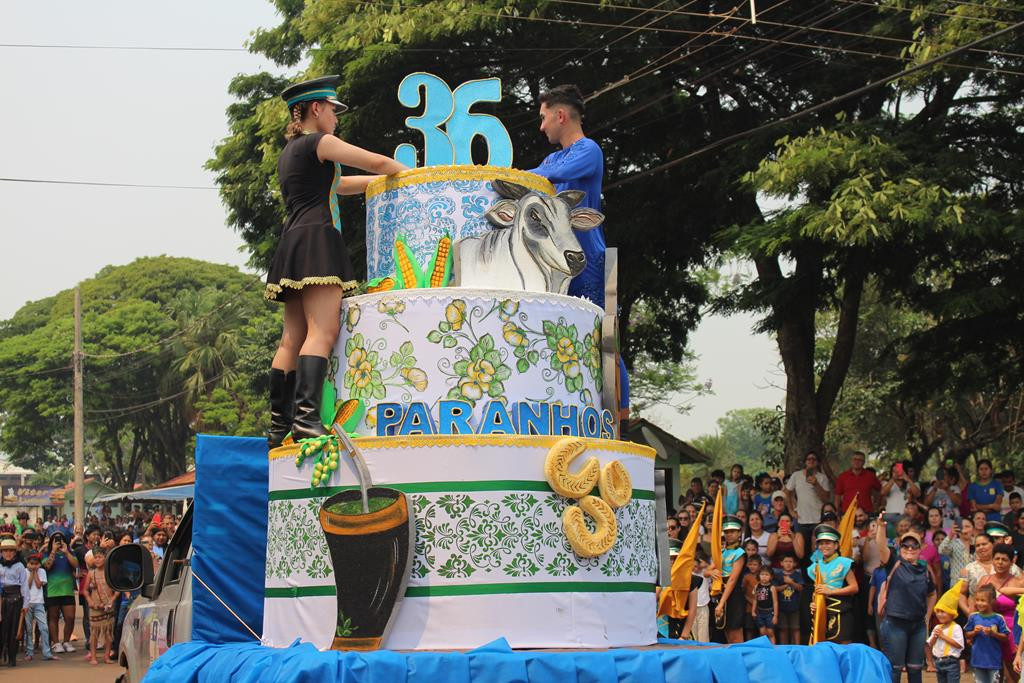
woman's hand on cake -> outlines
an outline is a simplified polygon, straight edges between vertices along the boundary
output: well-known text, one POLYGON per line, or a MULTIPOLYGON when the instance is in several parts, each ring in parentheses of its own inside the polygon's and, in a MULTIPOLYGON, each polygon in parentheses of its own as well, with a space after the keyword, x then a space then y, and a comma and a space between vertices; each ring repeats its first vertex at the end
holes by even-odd
POLYGON ((375 175, 357 175, 355 176, 342 176, 337 183, 335 190, 336 194, 344 196, 359 195, 364 194, 369 183, 383 176, 375 175))
POLYGON ((391 175, 404 170, 408 170, 406 166, 389 157, 369 151, 343 141, 333 135, 324 135, 317 145, 317 156, 322 161, 330 161, 361 169, 375 174, 386 175, 391 175))

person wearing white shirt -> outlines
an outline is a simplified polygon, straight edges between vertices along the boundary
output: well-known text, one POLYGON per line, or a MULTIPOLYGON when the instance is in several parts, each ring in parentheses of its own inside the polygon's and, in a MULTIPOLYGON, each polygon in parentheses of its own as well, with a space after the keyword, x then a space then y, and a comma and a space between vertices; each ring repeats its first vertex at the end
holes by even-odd
POLYGON ((39 555, 32 554, 27 559, 28 587, 28 601, 24 611, 25 617, 24 628, 26 651, 26 661, 32 660, 34 653, 34 638, 36 627, 38 625, 40 645, 44 660, 57 660, 51 651, 47 617, 44 601, 44 590, 47 583, 47 573, 41 566, 41 559, 39 555))
POLYGON ((813 451, 809 451, 805 457, 805 469, 794 472, 786 482, 785 490, 788 506, 795 518, 796 528, 805 538, 805 547, 811 547, 810 535, 814 528, 820 521, 822 504, 830 500, 830 484, 826 475, 818 469, 818 455, 813 451))

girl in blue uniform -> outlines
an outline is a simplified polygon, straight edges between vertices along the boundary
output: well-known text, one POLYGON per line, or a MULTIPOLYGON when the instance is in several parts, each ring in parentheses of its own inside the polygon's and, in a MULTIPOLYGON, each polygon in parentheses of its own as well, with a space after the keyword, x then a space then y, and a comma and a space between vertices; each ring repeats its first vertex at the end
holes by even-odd
POLYGON ((740 587, 740 581, 746 562, 746 555, 740 543, 743 525, 740 519, 731 515, 725 515, 722 524, 724 544, 722 555, 722 568, 714 567, 708 571, 713 578, 724 580, 724 586, 715 608, 715 619, 717 628, 724 631, 728 643, 738 643, 743 641, 743 628, 747 607, 746 600, 740 587))
POLYGON ((265 295, 269 300, 284 301, 284 332, 272 362, 270 377, 271 423, 267 446, 276 448, 290 431, 295 441, 327 434, 320 417, 322 387, 328 368, 328 357, 339 333, 341 297, 355 292, 356 277, 342 233, 337 196, 361 194, 374 176, 341 176, 341 164, 380 174, 395 174, 407 167, 387 157, 361 149, 334 136, 338 114, 347 108, 335 98, 339 76, 327 76, 289 86, 282 94, 289 111, 288 140, 278 161, 278 176, 288 215, 268 273, 265 295))
POLYGON ((838 554, 839 532, 833 527, 824 524, 816 526, 814 536, 817 547, 821 554, 821 559, 811 564, 807 570, 810 579, 816 583, 819 569, 823 579, 821 583, 815 586, 814 593, 824 595, 827 614, 826 637, 829 641, 844 644, 852 642, 853 625, 852 613, 852 598, 858 593, 859 587, 855 575, 851 570, 853 560, 838 554))

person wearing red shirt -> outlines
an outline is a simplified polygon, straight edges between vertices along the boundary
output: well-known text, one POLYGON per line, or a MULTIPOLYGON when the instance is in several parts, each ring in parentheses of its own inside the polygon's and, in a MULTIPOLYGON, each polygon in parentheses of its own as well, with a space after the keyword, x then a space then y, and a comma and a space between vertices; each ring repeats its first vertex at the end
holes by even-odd
POLYGON ((846 510, 857 494, 858 506, 863 508, 870 516, 876 508, 878 496, 881 488, 881 484, 875 473, 864 468, 866 457, 862 451, 854 451, 852 458, 851 467, 839 475, 834 488, 835 502, 840 515, 846 510))

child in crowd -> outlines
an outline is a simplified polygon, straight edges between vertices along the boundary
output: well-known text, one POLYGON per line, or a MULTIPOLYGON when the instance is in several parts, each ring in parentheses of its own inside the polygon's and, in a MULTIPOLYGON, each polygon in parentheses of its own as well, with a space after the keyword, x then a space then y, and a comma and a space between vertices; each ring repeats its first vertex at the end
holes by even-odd
POLYGON ((763 565, 762 558, 756 553, 752 555, 748 553, 746 562, 745 573, 742 579, 742 586, 743 594, 746 600, 746 609, 744 623, 745 636, 744 640, 750 640, 757 637, 759 631, 756 619, 756 601, 754 592, 758 582, 758 573, 763 565))
POLYGON ((27 557, 28 585, 28 592, 29 598, 25 610, 25 617, 24 628, 26 651, 25 661, 32 661, 34 654, 34 639, 36 627, 38 625, 40 646, 44 660, 54 660, 59 659, 51 653, 47 616, 44 601, 44 589, 47 583, 46 571, 41 566, 41 558, 37 553, 27 557))
POLYGON ((1002 666, 1002 643, 1007 641, 1009 633, 1004 618, 991 610, 996 598, 995 588, 990 583, 977 587, 974 600, 975 612, 971 614, 964 629, 967 642, 971 645, 971 665, 976 683, 995 683, 1002 666))
POLYGON ((776 588, 773 584, 773 571, 766 563, 758 569, 757 582, 753 589, 754 605, 752 613, 761 636, 767 636, 774 645, 775 641, 774 630, 778 623, 779 606, 776 588))
POLYGON ((692 632, 693 639, 699 642, 710 642, 710 590, 712 581, 704 574, 710 565, 707 553, 698 545, 695 556, 695 574, 703 579, 697 591, 696 614, 694 621, 692 632))
POLYGON ((871 575, 867 609, 868 613, 867 623, 869 643, 871 647, 878 648, 879 644, 878 635, 878 627, 881 621, 878 611, 878 599, 880 590, 887 578, 887 571, 884 565, 881 565, 873 571, 871 575))
POLYGON ((84 592, 90 608, 89 616, 91 628, 89 643, 90 652, 87 658, 93 666, 99 663, 96 654, 97 645, 103 638, 104 645, 105 663, 116 663, 109 656, 112 651, 113 641, 114 613, 113 605, 117 595, 107 585, 104 575, 106 549, 98 546, 93 549, 93 566, 86 576, 84 592))
POLYGON ((798 570, 796 556, 792 553, 786 553, 781 560, 782 568, 775 571, 775 578, 777 586, 778 605, 777 614, 779 642, 783 644, 799 644, 800 638, 800 599, 804 584, 803 573, 798 570))
POLYGON ((958 612, 957 602, 962 584, 958 581, 957 585, 944 593, 935 606, 934 613, 938 623, 932 630, 927 642, 933 660, 938 683, 959 683, 961 674, 960 658, 964 648, 964 630, 954 621, 958 612))

